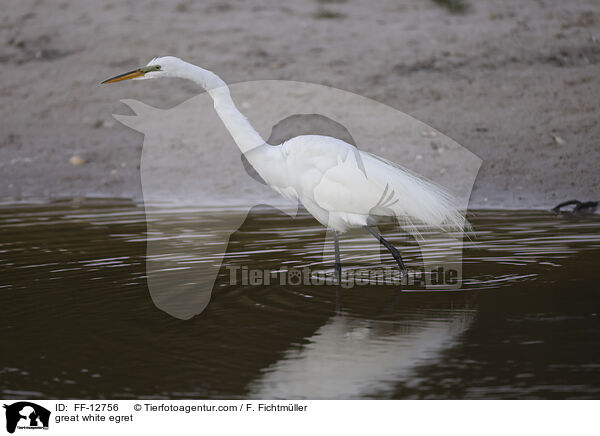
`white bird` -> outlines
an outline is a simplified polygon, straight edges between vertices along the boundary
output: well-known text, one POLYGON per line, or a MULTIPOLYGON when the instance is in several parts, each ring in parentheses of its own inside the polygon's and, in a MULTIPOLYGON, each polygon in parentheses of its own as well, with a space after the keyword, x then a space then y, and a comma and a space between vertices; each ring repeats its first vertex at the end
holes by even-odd
POLYGON ((299 201, 316 220, 333 231, 335 247, 335 269, 337 277, 341 280, 341 265, 338 235, 351 228, 363 227, 379 240, 391 253, 403 274, 407 272, 399 251, 371 227, 383 218, 390 217, 397 219, 404 229, 413 234, 418 235, 417 225, 443 229, 461 229, 467 224, 451 197, 443 189, 395 164, 375 155, 365 152, 346 142, 332 137, 316 135, 303 135, 292 138, 278 145, 268 145, 247 119, 235 106, 226 83, 214 73, 175 57, 167 56, 153 59, 144 67, 109 79, 101 83, 112 83, 129 79, 180 78, 191 80, 208 92, 213 100, 215 110, 243 154, 266 183, 286 198, 299 201))

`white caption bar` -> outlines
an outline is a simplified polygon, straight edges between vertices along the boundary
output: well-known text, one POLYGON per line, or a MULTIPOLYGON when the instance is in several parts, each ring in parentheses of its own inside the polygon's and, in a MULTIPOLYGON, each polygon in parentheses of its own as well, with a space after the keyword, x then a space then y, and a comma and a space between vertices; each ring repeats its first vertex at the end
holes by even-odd
POLYGON ((6 430, 19 436, 40 435, 32 430, 44 430, 43 435, 80 435, 183 434, 215 431, 219 434, 306 435, 310 432, 321 434, 389 434, 394 433, 417 434, 472 435, 543 434, 548 435, 585 434, 598 427, 594 417, 598 407, 598 401, 305 401, 229 400, 225 401, 179 400, 92 401, 80 400, 57 401, 35 400, 3 400, 4 409, 1 434, 6 430))

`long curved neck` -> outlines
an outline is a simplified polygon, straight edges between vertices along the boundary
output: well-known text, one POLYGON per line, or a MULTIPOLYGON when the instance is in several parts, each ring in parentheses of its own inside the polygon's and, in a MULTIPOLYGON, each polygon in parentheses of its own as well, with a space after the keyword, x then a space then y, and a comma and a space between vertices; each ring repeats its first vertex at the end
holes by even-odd
POLYGON ((186 67, 181 72, 180 76, 195 82, 204 88, 209 94, 213 100, 215 109, 218 115, 238 146, 242 153, 245 153, 266 143, 260 135, 252 126, 248 120, 236 107, 231 97, 229 89, 226 83, 214 73, 192 64, 186 63, 186 67))

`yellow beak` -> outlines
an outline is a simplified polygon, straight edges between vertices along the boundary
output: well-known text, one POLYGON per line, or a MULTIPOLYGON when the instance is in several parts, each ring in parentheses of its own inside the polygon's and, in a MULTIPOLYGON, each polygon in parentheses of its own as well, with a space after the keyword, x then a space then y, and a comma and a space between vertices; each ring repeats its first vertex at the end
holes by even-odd
POLYGON ((132 79, 143 76, 146 73, 142 69, 138 69, 133 71, 122 74, 115 76, 100 83, 102 84, 106 84, 113 83, 130 79, 132 79))

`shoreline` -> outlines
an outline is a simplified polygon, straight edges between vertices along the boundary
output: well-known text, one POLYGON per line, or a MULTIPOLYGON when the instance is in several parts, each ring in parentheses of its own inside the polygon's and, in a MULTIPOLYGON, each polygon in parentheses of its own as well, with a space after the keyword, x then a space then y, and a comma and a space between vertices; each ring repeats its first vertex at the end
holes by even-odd
MULTIPOLYGON (((210 211, 243 211, 262 206, 276 208, 283 212, 295 210, 289 203, 274 204, 270 201, 268 205, 257 202, 255 206, 249 207, 240 202, 191 203, 175 202, 166 200, 147 203, 142 199, 138 198, 121 197, 96 195, 97 196, 59 196, 48 198, 32 197, 17 199, 0 199, 0 208, 8 208, 12 206, 30 206, 38 205, 47 206, 54 204, 93 205, 116 206, 120 204, 142 208, 149 207, 158 208, 189 208, 210 211)), ((492 207, 480 205, 470 205, 466 213, 491 212, 546 212, 558 215, 562 214, 551 209, 557 205, 547 208, 542 207, 532 208, 506 207, 492 207)), ((311 215, 300 204, 298 214, 311 215)), ((582 216, 593 216, 600 213, 599 211, 587 212, 582 216)), ((571 215, 568 211, 565 215, 571 215)))

